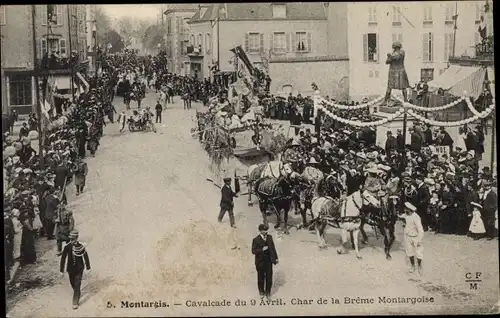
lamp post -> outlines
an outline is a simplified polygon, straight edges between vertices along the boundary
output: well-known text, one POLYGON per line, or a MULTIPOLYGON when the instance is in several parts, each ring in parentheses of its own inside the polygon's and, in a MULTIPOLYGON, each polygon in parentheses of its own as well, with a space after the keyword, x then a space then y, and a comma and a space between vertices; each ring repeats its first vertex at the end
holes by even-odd
POLYGON ((72 49, 72 27, 70 11, 70 5, 66 5, 67 12, 68 26, 68 31, 69 49, 70 53, 69 64, 71 70, 70 79, 70 86, 71 90, 72 100, 75 101, 74 79, 74 67, 72 59, 73 50, 72 49))

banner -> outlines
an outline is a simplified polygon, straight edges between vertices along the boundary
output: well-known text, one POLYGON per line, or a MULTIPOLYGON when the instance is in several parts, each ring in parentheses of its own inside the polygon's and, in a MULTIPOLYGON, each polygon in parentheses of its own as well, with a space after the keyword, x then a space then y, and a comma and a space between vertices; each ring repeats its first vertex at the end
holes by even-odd
POLYGON ((450 147, 448 146, 435 146, 437 153, 441 156, 445 155, 446 154, 449 158, 450 154, 450 147))

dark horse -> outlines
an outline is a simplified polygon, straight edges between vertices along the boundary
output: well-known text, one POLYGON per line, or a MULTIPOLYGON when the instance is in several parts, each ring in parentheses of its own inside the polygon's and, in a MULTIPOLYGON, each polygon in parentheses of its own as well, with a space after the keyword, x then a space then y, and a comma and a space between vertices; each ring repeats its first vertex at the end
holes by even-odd
MULTIPOLYGON (((308 223, 306 221, 306 212, 311 209, 313 197, 317 197, 326 196, 335 199, 339 199, 342 193, 343 189, 335 174, 327 174, 324 178, 320 179, 317 183, 311 184, 307 184, 303 182, 299 183, 297 186, 299 192, 300 208, 300 212, 302 216, 303 220, 303 227, 307 227, 308 223)), ((312 224, 308 230, 314 230, 314 224, 312 224)))
POLYGON ((291 205, 291 201, 293 194, 293 186, 288 178, 284 177, 275 178, 269 177, 263 177, 254 182, 254 190, 259 202, 259 206, 263 219, 263 223, 267 225, 268 224, 267 213, 268 208, 271 208, 275 213, 277 217, 277 222, 274 227, 278 229, 282 221, 281 218, 281 211, 284 211, 284 233, 288 234, 288 215, 291 205))
POLYGON ((376 233, 377 228, 384 237, 384 250, 386 255, 386 259, 391 260, 390 250, 395 240, 395 225, 398 218, 397 208, 397 196, 385 196, 377 198, 380 200, 380 208, 371 207, 365 207, 361 210, 363 216, 361 220, 360 231, 363 238, 362 243, 365 244, 369 241, 366 233, 364 230, 364 225, 367 224, 374 227, 375 233, 376 233))

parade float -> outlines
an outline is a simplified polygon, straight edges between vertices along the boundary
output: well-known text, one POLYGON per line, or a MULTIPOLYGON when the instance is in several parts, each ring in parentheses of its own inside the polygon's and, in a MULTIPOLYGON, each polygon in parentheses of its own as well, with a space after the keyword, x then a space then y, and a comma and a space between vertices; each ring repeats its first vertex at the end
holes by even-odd
MULTIPOLYGON (((252 65, 247 63, 240 67, 236 81, 230 84, 227 91, 227 100, 222 102, 217 96, 210 99, 208 106, 201 111, 197 111, 195 126, 192 130, 192 135, 198 137, 208 155, 212 172, 217 176, 224 171, 241 169, 253 163, 275 157, 284 149, 286 141, 286 133, 280 124, 274 124, 263 116, 263 108, 257 95, 262 89, 252 65), (235 159, 238 163, 230 162, 235 159)), ((245 56, 240 47, 233 49, 243 56, 243 61, 245 56)))

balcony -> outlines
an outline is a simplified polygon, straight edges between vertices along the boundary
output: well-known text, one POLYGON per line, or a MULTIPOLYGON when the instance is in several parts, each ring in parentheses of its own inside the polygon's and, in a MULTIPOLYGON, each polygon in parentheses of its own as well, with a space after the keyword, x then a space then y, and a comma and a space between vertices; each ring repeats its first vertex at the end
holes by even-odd
POLYGON ((187 47, 187 55, 191 57, 201 57, 203 54, 202 46, 200 45, 196 46, 190 45, 188 46, 187 47))
POLYGON ((449 62, 454 64, 458 64, 466 66, 469 65, 477 65, 492 66, 494 63, 494 40, 492 36, 489 36, 483 41, 475 46, 475 57, 466 56, 454 57, 450 57, 449 62))
POLYGON ((42 76, 47 75, 67 75, 73 73, 75 68, 80 64, 80 60, 78 55, 73 55, 69 58, 63 57, 61 58, 54 55, 50 56, 46 56, 38 60, 36 67, 42 76))

